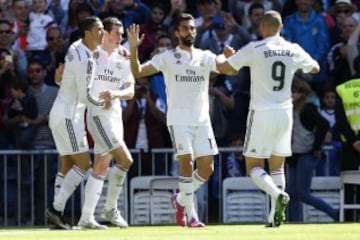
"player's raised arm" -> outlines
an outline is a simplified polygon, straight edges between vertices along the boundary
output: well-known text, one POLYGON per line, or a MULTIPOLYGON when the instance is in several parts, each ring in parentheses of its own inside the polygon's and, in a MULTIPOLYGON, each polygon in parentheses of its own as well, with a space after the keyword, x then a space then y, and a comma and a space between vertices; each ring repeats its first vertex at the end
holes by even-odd
POLYGON ((236 69, 235 69, 229 64, 227 60, 224 56, 225 55, 219 55, 216 59, 217 70, 222 74, 232 75, 236 75, 237 73, 236 69))
POLYGON ((130 46, 130 62, 131 70, 134 76, 134 78, 139 78, 148 76, 157 73, 158 71, 152 64, 148 63, 142 64, 141 66, 138 56, 138 48, 142 42, 144 38, 143 34, 140 38, 139 35, 140 30, 139 25, 135 24, 132 24, 127 30, 128 41, 130 46))

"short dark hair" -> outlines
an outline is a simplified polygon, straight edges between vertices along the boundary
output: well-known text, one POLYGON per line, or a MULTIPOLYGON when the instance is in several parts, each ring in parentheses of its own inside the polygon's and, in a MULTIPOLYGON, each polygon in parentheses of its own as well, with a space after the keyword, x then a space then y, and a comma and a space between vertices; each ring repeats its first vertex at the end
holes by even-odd
POLYGON ((77 15, 82 12, 86 12, 90 14, 90 15, 94 15, 94 11, 89 4, 85 3, 82 3, 78 5, 75 11, 76 15, 77 15))
POLYGON ((27 81, 25 81, 19 78, 15 78, 10 81, 10 88, 17 90, 23 90, 21 91, 26 92, 28 88, 28 86, 27 81))
POLYGON ((110 33, 114 26, 121 26, 122 28, 123 24, 122 23, 118 18, 114 17, 108 17, 104 19, 103 20, 104 30, 110 33))
POLYGON ((248 13, 249 16, 252 14, 253 10, 261 8, 261 9, 265 10, 264 6, 262 5, 264 4, 256 3, 252 3, 249 8, 248 13))
POLYGON ((166 38, 171 40, 171 36, 166 34, 162 34, 158 36, 157 35, 156 42, 157 44, 161 39, 166 38))
POLYGON ((212 3, 216 4, 218 2, 215 0, 197 0, 196 3, 197 4, 212 4, 212 3))
POLYGON ((31 65, 35 64, 39 65, 42 69, 43 70, 45 69, 46 65, 43 64, 40 59, 34 58, 30 58, 29 62, 28 63, 28 69, 31 65))
POLYGON ((91 16, 84 19, 84 20, 79 23, 79 34, 80 38, 84 38, 85 36, 85 31, 91 31, 93 27, 94 27, 97 22, 101 22, 101 21, 98 17, 94 16, 91 16))
POLYGON ((177 30, 180 25, 181 22, 185 21, 194 20, 194 18, 191 14, 187 13, 184 13, 180 14, 178 18, 175 21, 174 25, 174 29, 177 30))

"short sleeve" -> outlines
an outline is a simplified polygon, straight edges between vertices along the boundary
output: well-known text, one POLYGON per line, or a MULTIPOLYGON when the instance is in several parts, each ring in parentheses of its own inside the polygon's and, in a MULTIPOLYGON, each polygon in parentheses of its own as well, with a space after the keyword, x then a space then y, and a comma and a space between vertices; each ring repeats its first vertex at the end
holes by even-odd
POLYGON ((253 45, 250 41, 250 43, 246 45, 242 48, 237 51, 234 55, 229 58, 228 57, 228 62, 235 70, 239 70, 241 68, 245 66, 249 66, 252 60, 253 52, 253 45))
POLYGON ((304 73, 309 73, 315 66, 319 66, 318 65, 317 61, 313 59, 310 55, 297 44, 293 44, 294 48, 295 50, 296 48, 296 59, 297 67, 298 69, 302 69, 304 73))
POLYGON ((159 71, 163 71, 166 67, 166 56, 168 55, 169 51, 165 51, 165 52, 160 53, 153 56, 154 57, 150 60, 150 64, 151 64, 159 71))

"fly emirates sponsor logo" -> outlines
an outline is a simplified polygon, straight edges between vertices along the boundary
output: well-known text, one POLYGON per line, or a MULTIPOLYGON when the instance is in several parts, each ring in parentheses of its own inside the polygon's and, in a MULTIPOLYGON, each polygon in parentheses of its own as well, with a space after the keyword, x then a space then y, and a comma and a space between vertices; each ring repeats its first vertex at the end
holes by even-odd
POLYGON ((101 81, 115 82, 119 82, 122 80, 118 77, 114 76, 114 71, 109 69, 104 69, 102 75, 101 73, 97 75, 97 79, 101 81))
POLYGON ((197 75, 195 70, 187 69, 184 75, 178 74, 175 75, 175 78, 176 82, 195 82, 193 83, 201 82, 205 81, 205 79, 203 75, 197 75))

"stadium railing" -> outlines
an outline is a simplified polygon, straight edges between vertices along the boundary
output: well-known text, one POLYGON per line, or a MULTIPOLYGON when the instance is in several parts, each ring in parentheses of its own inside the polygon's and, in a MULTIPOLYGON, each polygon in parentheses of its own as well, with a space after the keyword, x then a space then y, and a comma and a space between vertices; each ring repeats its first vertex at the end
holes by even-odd
MULTIPOLYGON (((21 226, 46 225, 47 221, 44 215, 44 211, 53 199, 54 180, 57 172, 58 162, 58 154, 56 150, 51 149, 47 150, 0 150, 0 226, 21 226)), ((197 196, 200 219, 206 222, 212 221, 217 222, 222 222, 223 218, 222 205, 223 207, 222 190, 222 180, 229 176, 228 170, 231 164, 228 157, 236 154, 241 155, 242 147, 235 147, 233 148, 219 148, 219 153, 216 157, 214 174, 204 187, 204 191, 198 191, 197 196)), ((161 171, 164 176, 178 176, 177 161, 174 161, 173 150, 168 148, 161 149, 152 149, 150 156, 151 166, 151 171, 147 171, 146 175, 158 175, 159 163, 161 163, 161 171)), ((83 190, 84 184, 81 185, 69 200, 66 206, 65 214, 71 224, 76 224, 81 210, 81 204, 83 200, 83 190)), ((131 178, 138 176, 144 176, 144 166, 143 151, 132 149, 131 152, 135 162, 128 177, 128 183, 124 193, 129 201, 129 190, 131 178)), ((130 216, 129 204, 122 204, 126 208, 121 211, 125 214, 125 218, 129 220, 130 216)), ((326 169, 329 169, 329 162, 327 158, 326 165, 326 169)), ((333 151, 329 148, 324 151, 333 151)), ((236 174, 241 174, 241 169, 236 174)))

